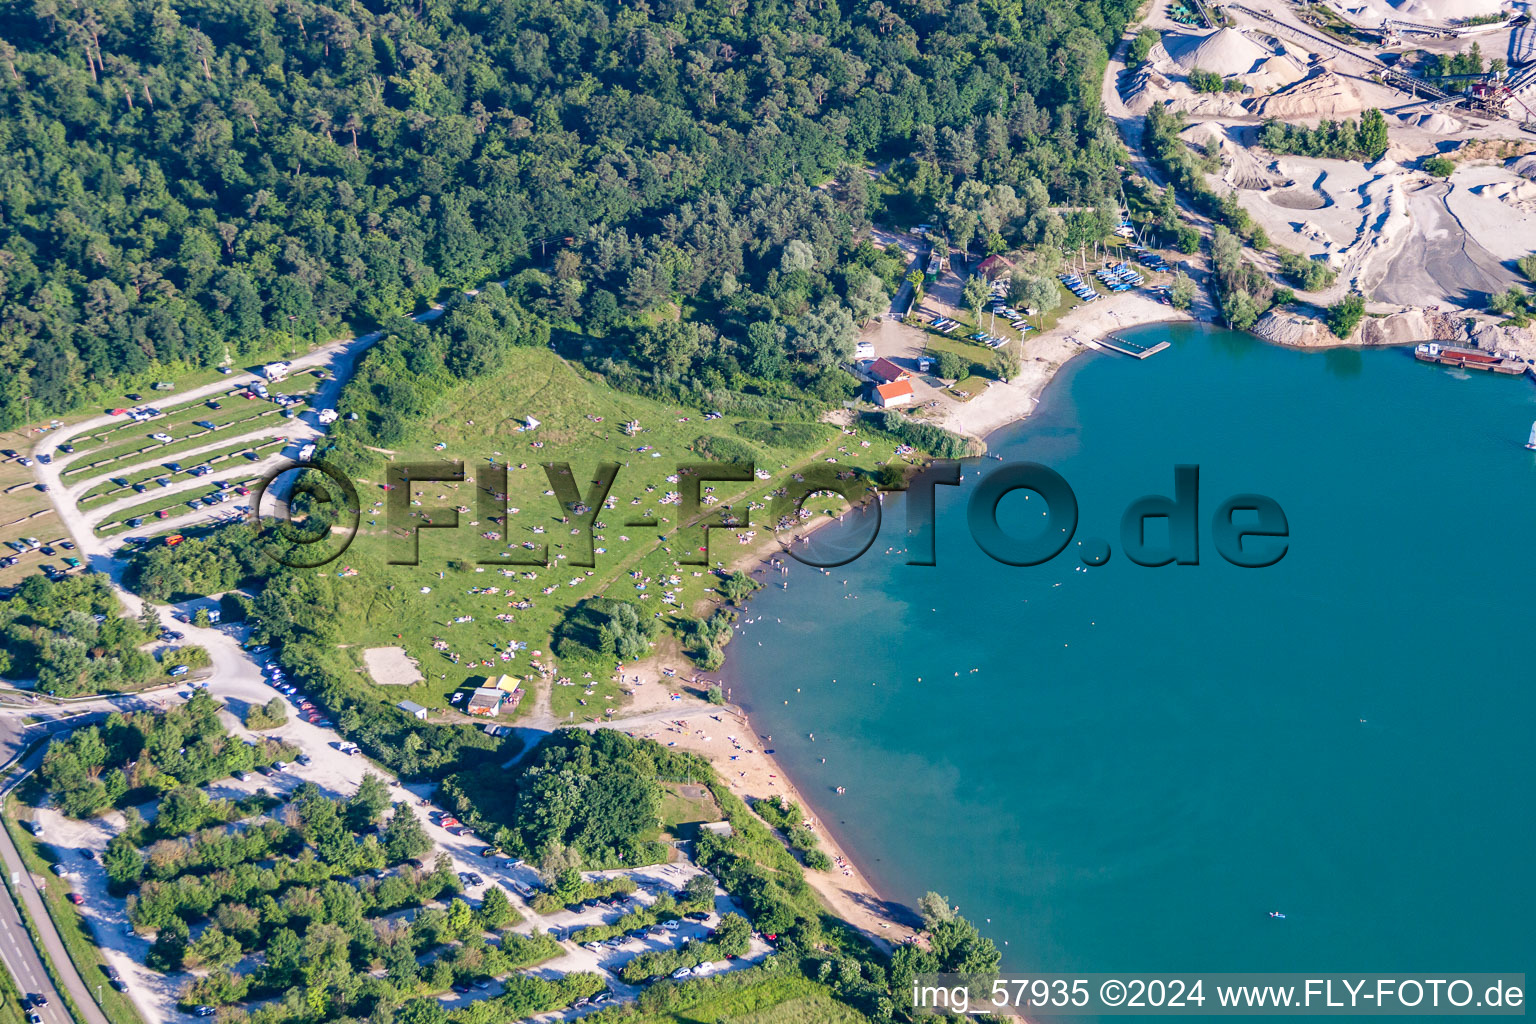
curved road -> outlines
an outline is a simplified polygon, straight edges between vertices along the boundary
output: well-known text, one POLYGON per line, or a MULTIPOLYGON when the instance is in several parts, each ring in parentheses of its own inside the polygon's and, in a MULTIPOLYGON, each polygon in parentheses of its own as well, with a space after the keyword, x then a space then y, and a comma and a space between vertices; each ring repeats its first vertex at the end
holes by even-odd
MULTIPOLYGON (((176 686, 158 691, 64 702, 0 700, 0 762, 13 772, 0 792, 9 792, 42 757, 41 747, 18 764, 25 751, 39 740, 119 710, 147 709, 182 699, 176 686)), ((128 615, 138 617, 145 602, 121 586, 126 563, 112 556, 125 537, 99 538, 92 527, 100 519, 81 512, 74 499, 85 489, 78 483, 63 487, 60 474, 73 460, 65 458, 31 467, 39 483, 44 484, 65 527, 90 569, 108 574, 128 615)), ((273 696, 252 656, 240 646, 242 630, 232 627, 206 628, 177 623, 186 643, 201 645, 211 657, 210 692, 227 704, 264 703, 273 696)), ((36 881, 26 870, 8 834, 0 828, 0 856, 41 938, 42 944, 88 1024, 110 1024, 96 1002, 94 989, 80 976, 42 900, 36 881)), ((46 995, 50 1004, 40 1010, 45 1024, 71 1019, 11 899, 0 902, 0 957, 24 992, 46 995)), ((351 376, 362 353, 385 334, 381 330, 351 339, 335 341, 290 361, 296 371, 327 364, 331 372, 316 394, 315 408, 334 408, 342 386, 351 376)), ((51 432, 38 441, 37 449, 52 449, 80 434, 121 423, 121 418, 103 414, 51 432)), ((160 408, 181 407, 230 390, 237 378, 232 375, 157 403, 160 408)), ((308 740, 307 748, 330 749, 339 735, 295 720, 289 727, 308 740)), ((324 433, 319 424, 295 418, 281 423, 286 436, 313 439, 324 433)), ((157 521, 158 528, 172 528, 207 519, 207 512, 157 521)), ((440 305, 410 318, 419 323, 434 321, 445 312, 440 305)))

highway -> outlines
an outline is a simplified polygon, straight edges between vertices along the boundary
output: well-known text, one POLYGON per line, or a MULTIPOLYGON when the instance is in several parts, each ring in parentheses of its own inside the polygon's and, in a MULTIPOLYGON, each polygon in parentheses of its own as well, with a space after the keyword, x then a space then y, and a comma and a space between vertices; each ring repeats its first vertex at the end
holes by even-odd
MULTIPOLYGON (((129 697, 87 702, 89 707, 29 706, 8 705, 0 709, 0 761, 13 770, 0 788, 0 797, 10 792, 41 759, 44 748, 40 746, 18 764, 18 760, 30 745, 58 731, 67 731, 89 721, 102 720, 111 709, 149 706, 150 697, 129 697), (49 722, 29 726, 23 719, 30 714, 51 717, 49 722)), ((8 833, 0 827, 0 855, 12 893, 19 893, 29 915, 36 922, 48 954, 85 1018, 85 1024, 110 1024, 70 959, 47 911, 41 894, 8 833)), ((0 901, 0 958, 24 995, 42 994, 49 1004, 37 1011, 46 1024, 72 1019, 50 977, 12 898, 0 901)))

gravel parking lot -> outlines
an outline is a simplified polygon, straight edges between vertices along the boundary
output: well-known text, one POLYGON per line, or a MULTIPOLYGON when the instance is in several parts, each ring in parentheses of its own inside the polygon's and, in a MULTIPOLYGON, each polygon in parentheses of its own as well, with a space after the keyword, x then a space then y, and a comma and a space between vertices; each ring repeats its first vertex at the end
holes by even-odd
MULTIPOLYGON (((289 698, 290 720, 279 728, 256 733, 245 728, 242 721, 251 704, 263 704, 277 693, 265 685, 215 685, 211 688, 225 706, 220 718, 232 736, 245 741, 267 734, 289 741, 312 760, 308 765, 294 764, 265 776, 252 771, 245 780, 223 779, 205 787, 212 798, 241 798, 264 790, 283 798, 305 782, 312 782, 330 797, 351 797, 367 772, 379 775, 418 817, 437 848, 425 856, 428 861, 444 852, 461 876, 479 875, 479 884, 465 884, 465 896, 477 906, 490 885, 502 886, 523 918, 511 931, 552 933, 561 941, 565 953, 529 972, 546 978, 582 970, 603 976, 617 1000, 632 998, 640 989, 620 983, 616 972, 641 953, 673 948, 707 934, 725 913, 741 910, 717 887, 715 912, 705 922, 681 921, 677 929, 630 939, 594 950, 571 943, 565 936, 590 925, 611 923, 629 909, 652 903, 660 891, 677 891, 702 870, 687 861, 588 874, 587 878, 630 876, 640 885, 624 908, 593 907, 544 915, 534 913, 517 889, 537 889, 541 882, 534 868, 505 856, 485 857, 486 842, 460 827, 443 828, 442 810, 431 803, 431 784, 406 785, 360 755, 348 755, 338 734, 296 717, 298 693, 289 698)), ((109 840, 124 827, 123 814, 115 811, 91 821, 76 821, 46 807, 35 815, 44 830, 42 838, 60 860, 74 889, 83 896, 79 910, 91 926, 109 964, 122 975, 128 995, 148 1024, 193 1020, 176 1007, 178 993, 192 976, 186 972, 163 976, 142 964, 154 936, 135 935, 127 921, 125 901, 109 895, 101 857, 109 840)), ((440 999, 451 1008, 499 994, 500 983, 465 994, 446 992, 440 999)), ((724 969, 738 969, 759 962, 771 948, 755 937, 747 955, 724 969)), ((572 1019, 599 1008, 595 1005, 579 1011, 563 1011, 539 1019, 572 1019)), ((166 695, 165 703, 190 697, 189 689, 166 695)), ((154 804, 139 807, 146 820, 154 818, 154 804)))

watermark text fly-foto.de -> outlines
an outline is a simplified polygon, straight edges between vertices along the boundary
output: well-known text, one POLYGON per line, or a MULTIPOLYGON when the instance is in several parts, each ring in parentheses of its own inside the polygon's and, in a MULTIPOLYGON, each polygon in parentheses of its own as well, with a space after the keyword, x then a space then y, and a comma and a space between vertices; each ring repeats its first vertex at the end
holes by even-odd
MULTIPOLYGON (((791 474, 773 493, 767 511, 787 555, 822 569, 848 564, 869 550, 880 531, 883 492, 906 491, 908 565, 936 566, 936 487, 961 483, 961 463, 941 460, 912 475, 871 480, 855 472, 816 465, 791 474), (792 528, 807 518, 807 501, 833 495, 868 513, 853 548, 831 556, 794 543, 792 528)), ((1037 566, 1058 557, 1076 536, 1080 509, 1075 492, 1061 474, 1037 462, 1004 463, 984 473, 968 500, 966 524, 973 541, 991 559, 1014 566, 1037 566), (1043 508, 1043 528, 1024 533, 998 511, 1005 498, 1020 492, 1043 508)), ((280 478, 298 471, 302 483, 289 485, 283 516, 263 517, 259 500, 253 507, 253 521, 282 543, 267 545, 275 559, 297 567, 314 567, 339 557, 356 533, 357 489, 342 473, 323 463, 303 463, 278 471, 260 488, 263 495, 280 478), (331 513, 325 529, 300 529, 294 522, 320 506, 331 513), (323 545, 324 551, 300 552, 309 545, 323 545)), ((1174 466, 1172 495, 1145 495, 1129 503, 1121 518, 1119 543, 1128 560, 1145 567, 1200 564, 1202 503, 1198 465, 1174 466)), ((386 521, 392 535, 387 554, 390 564, 419 565, 421 530, 458 530, 461 506, 423 507, 412 488, 426 483, 466 483, 465 464, 459 460, 389 464, 387 474, 386 521)), ((764 476, 749 462, 679 464, 674 478, 680 517, 673 536, 681 564, 708 565, 711 531, 749 529, 751 510, 710 509, 706 485, 754 482, 764 476)), ((1210 541, 1223 561, 1246 569, 1277 564, 1289 550, 1290 524, 1279 502, 1261 494, 1241 493, 1216 502, 1208 520, 1210 541)), ((583 485, 569 462, 542 462, 556 519, 569 527, 568 565, 595 567, 597 532, 608 527, 598 517, 617 510, 610 493, 623 468, 616 462, 599 463, 583 485)), ((508 526, 508 467, 494 463, 477 471, 475 521, 508 526)), ((550 565, 548 541, 526 541, 516 547, 497 533, 509 550, 474 559, 479 565, 550 565)), ((1109 562, 1112 546, 1101 538, 1079 539, 1079 558, 1090 567, 1109 562)), ((657 529, 661 525, 652 514, 624 520, 621 526, 657 529)))

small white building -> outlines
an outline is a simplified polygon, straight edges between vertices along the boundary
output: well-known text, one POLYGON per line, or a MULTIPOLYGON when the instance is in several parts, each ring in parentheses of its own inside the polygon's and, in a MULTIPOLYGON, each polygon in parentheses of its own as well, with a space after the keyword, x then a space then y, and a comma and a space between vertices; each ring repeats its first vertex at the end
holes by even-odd
POLYGON ((324 425, 328 425, 334 422, 338 419, 338 414, 335 409, 328 408, 318 411, 318 421, 324 425))
POLYGON ((409 700, 405 700, 400 702, 395 706, 418 720, 426 720, 427 716, 427 709, 423 706, 409 700))
POLYGON ((909 405, 915 401, 915 395, 911 383, 905 379, 879 385, 874 388, 874 399, 876 404, 883 408, 888 408, 909 405))

